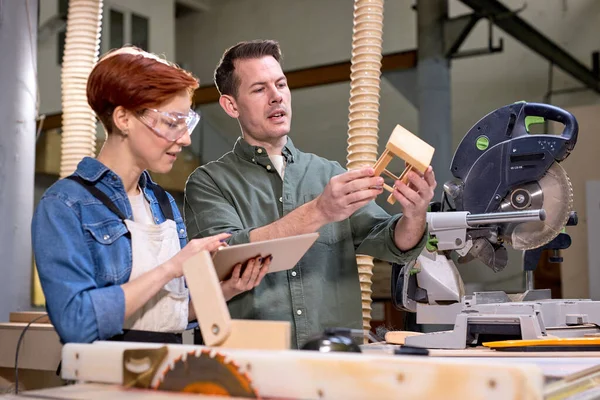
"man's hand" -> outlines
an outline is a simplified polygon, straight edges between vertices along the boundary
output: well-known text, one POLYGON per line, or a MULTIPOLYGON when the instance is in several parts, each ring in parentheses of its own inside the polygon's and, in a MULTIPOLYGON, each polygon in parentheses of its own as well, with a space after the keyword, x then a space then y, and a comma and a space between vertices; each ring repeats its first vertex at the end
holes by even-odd
POLYGON ((403 208, 403 215, 395 227, 394 239, 397 247, 403 251, 408 251, 418 244, 424 234, 426 223, 426 215, 429 204, 433 197, 435 189, 437 185, 432 167, 430 166, 425 172, 423 176, 413 171, 408 172, 408 178, 409 184, 407 185, 399 181, 395 181, 393 195, 403 208))
POLYGON ((242 264, 236 264, 233 270, 231 278, 226 281, 221 282, 222 290, 226 301, 228 301, 235 296, 244 292, 252 289, 260 283, 268 271, 273 256, 268 256, 263 258, 259 257, 248 260, 246 266, 242 274, 242 264))
POLYGON ((377 196, 382 193, 383 177, 373 177, 374 172, 373 168, 364 168, 353 170, 333 177, 325 188, 322 194, 315 199, 316 203, 316 208, 323 216, 327 223, 340 221, 346 219, 356 211, 377 197, 377 196))
POLYGON ((409 219, 420 219, 425 220, 427 211, 429 204, 433 197, 435 189, 437 185, 432 167, 430 165, 422 176, 413 170, 407 173, 409 184, 407 185, 398 180, 395 182, 393 195, 398 202, 402 205, 403 211, 403 216, 409 219))

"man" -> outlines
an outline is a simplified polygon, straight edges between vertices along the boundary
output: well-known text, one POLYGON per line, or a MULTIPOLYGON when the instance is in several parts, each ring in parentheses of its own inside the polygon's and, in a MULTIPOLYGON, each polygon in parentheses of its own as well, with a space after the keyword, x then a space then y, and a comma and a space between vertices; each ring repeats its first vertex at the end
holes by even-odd
POLYGON ((259 286, 232 299, 228 304, 233 318, 248 319, 283 320, 291 322, 293 347, 301 347, 310 336, 321 332, 328 327, 362 328, 360 289, 355 254, 368 254, 386 261, 404 263, 417 257, 425 242, 426 211, 436 185, 431 167, 423 176, 410 172, 410 186, 397 181, 393 195, 403 208, 403 215, 390 216, 372 201, 382 192, 383 178, 373 176, 373 168, 366 168, 346 172, 339 164, 296 149, 288 135, 292 118, 291 94, 279 62, 282 55, 276 41, 253 41, 240 43, 225 52, 215 72, 215 83, 221 94, 219 103, 228 115, 238 120, 242 136, 237 141, 232 152, 199 168, 190 177, 185 188, 184 217, 190 239, 225 232, 232 232, 229 245, 272 239, 318 231, 321 236, 297 265, 289 271, 267 274, 259 286))

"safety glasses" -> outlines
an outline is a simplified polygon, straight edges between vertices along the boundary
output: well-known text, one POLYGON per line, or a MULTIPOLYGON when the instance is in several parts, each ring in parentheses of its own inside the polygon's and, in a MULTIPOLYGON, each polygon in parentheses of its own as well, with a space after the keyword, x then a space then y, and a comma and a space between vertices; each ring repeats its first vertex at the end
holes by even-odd
POLYGON ((176 141, 187 133, 191 135, 194 129, 200 120, 200 115, 191 109, 187 114, 172 112, 166 112, 153 109, 147 108, 137 114, 140 121, 158 135, 169 141, 176 141))

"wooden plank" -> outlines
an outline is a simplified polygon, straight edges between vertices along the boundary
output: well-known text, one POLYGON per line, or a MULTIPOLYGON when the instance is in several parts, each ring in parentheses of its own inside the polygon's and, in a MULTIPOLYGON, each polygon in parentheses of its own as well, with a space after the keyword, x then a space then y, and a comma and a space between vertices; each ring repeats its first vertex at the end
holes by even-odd
POLYGON ((69 399, 78 400, 82 399, 93 400, 105 399, 110 398, 132 400, 144 399, 157 400, 180 399, 191 399, 189 398, 208 400, 241 399, 232 397, 219 395, 192 395, 185 393, 162 392, 158 391, 141 389, 126 389, 118 385, 111 385, 87 383, 82 383, 78 384, 54 388, 28 391, 22 393, 18 396, 9 396, 2 399, 19 399, 21 400, 29 398, 38 399, 69 399))
MULTIPOLYGON (((285 72, 290 89, 298 89, 342 82, 350 81, 350 71, 351 63, 349 60, 343 62, 289 71, 285 72)), ((383 55, 381 72, 415 68, 417 64, 417 50, 410 50, 383 55)), ((194 95, 193 103, 197 106, 204 104, 209 104, 218 101, 220 94, 214 85, 206 85, 197 89, 194 95)), ((43 124, 43 130, 57 129, 61 127, 62 116, 61 112, 47 116, 43 124)))
MULTIPOLYGON (((52 371, 56 371, 61 358, 61 353, 62 345, 57 334, 51 324, 42 324, 32 323, 24 335, 19 352, 19 368, 52 371)), ((14 368, 17 343, 27 323, 0 323, 0 367, 10 368, 14 368)))
MULTIPOLYGON (((345 61, 343 62, 289 71, 285 73, 287 78, 289 88, 293 90, 348 81, 350 80, 351 66, 351 61, 345 61)), ((417 58, 416 50, 410 50, 384 55, 382 59, 381 72, 404 69, 416 68, 417 58)), ((218 101, 220 94, 214 85, 199 88, 195 93, 193 101, 195 105, 209 104, 218 101)))
POLYGON ((28 323, 34 320, 39 324, 50 324, 50 321, 46 312, 11 312, 9 316, 9 322, 20 323, 28 323))
MULTIPOLYGON (((542 399, 543 377, 540 369, 533 365, 500 364, 484 360, 473 362, 466 360, 442 359, 334 352, 329 353, 295 350, 282 351, 217 349, 199 346, 167 345, 168 355, 157 371, 159 376, 175 359, 203 349, 217 352, 238 365, 242 373, 247 373, 258 393, 265 398, 314 399, 397 399, 400 392, 403 398, 418 399, 484 399, 488 400, 499 399, 542 399)), ((123 383, 123 352, 127 349, 160 348, 162 345, 136 343, 96 342, 92 344, 66 344, 63 350, 62 378, 98 383, 119 384, 123 383)), ((156 385, 159 381, 156 376, 152 384, 156 385)))

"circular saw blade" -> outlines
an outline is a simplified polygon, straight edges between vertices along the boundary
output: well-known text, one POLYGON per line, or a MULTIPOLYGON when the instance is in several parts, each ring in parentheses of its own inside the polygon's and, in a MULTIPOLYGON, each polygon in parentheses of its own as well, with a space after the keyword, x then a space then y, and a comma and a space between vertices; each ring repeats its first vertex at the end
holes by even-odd
POLYGON ((233 361, 227 361, 223 355, 203 349, 200 353, 192 352, 174 361, 172 366, 167 367, 156 388, 162 390, 201 394, 224 395, 239 398, 259 398, 252 385, 249 376, 245 373, 241 373, 238 366, 233 361))
MULTIPOLYGON (((538 248, 552 241, 564 228, 569 218, 573 202, 573 192, 571 183, 565 171, 558 163, 554 162, 539 181, 533 184, 524 185, 531 194, 531 203, 529 208, 535 209, 542 208, 546 211, 546 219, 542 221, 537 221, 510 225, 502 236, 504 241, 517 250, 528 250, 538 248), (530 190, 532 185, 536 187, 535 191, 530 190)), ((510 205, 515 203, 513 195, 524 188, 520 187, 513 190, 502 203, 501 210, 505 211, 519 209, 510 205)))

